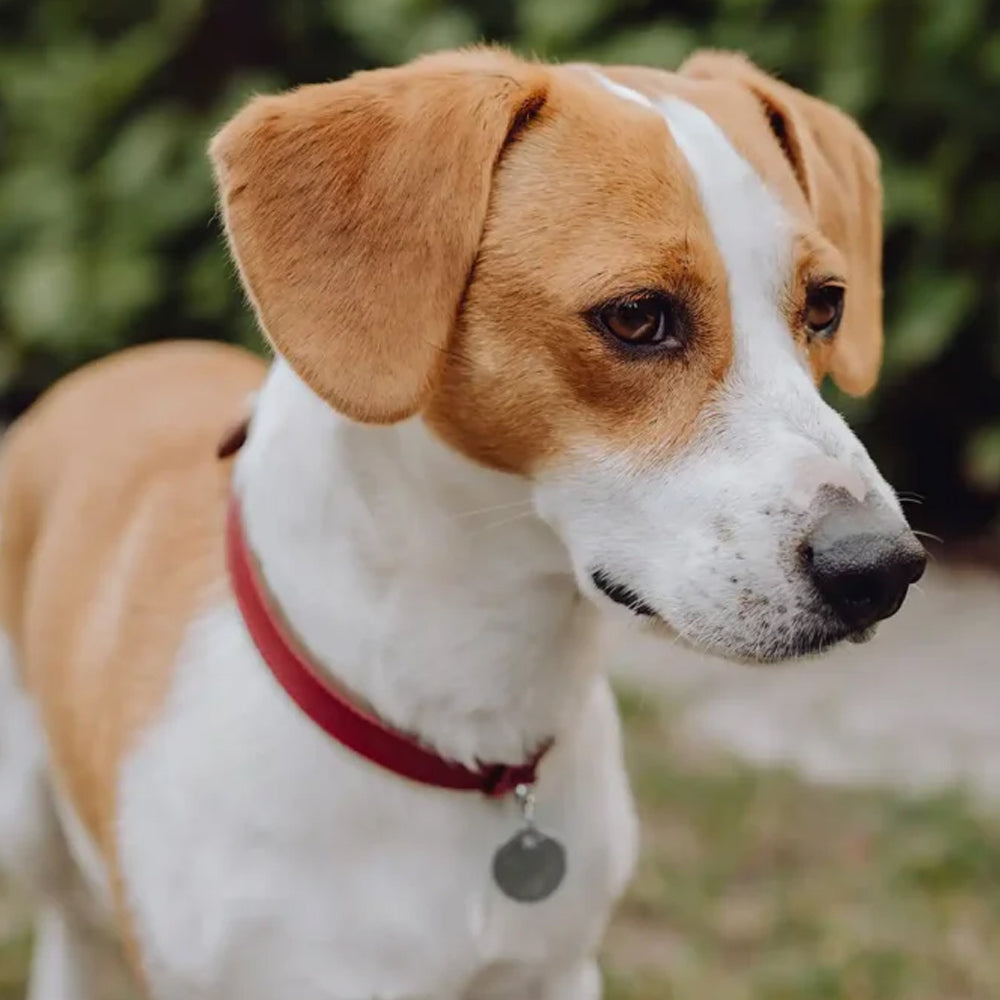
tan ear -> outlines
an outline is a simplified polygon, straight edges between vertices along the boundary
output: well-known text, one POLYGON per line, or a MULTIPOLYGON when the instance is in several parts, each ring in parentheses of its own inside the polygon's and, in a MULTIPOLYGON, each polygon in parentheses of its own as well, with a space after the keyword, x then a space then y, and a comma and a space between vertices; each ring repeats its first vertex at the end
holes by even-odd
POLYGON ((839 110, 769 76, 740 54, 708 51, 695 54, 680 71, 691 78, 733 81, 751 90, 761 103, 774 137, 789 160, 823 234, 838 248, 848 265, 848 288, 842 325, 830 349, 829 370, 840 388, 855 396, 869 392, 877 380, 882 354, 882 191, 879 176, 879 159, 873 146, 853 120, 839 110))
POLYGON ((391 422, 416 413, 428 395, 458 311, 481 238, 494 168, 506 141, 544 102, 546 70, 496 49, 479 49, 427 57, 399 68, 360 73, 341 82, 307 86, 280 96, 255 99, 217 133, 210 146, 228 237, 244 283, 266 335, 307 384, 339 410, 358 421, 391 422))

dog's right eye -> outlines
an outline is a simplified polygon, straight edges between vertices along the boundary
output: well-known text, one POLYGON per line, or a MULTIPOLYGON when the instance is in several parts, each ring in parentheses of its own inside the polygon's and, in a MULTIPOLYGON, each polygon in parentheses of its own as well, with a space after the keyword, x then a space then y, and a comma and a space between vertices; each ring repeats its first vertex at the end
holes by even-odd
POLYGON ((669 350, 684 347, 684 324, 676 303, 665 295, 647 294, 637 297, 608 303, 592 313, 592 317, 598 327, 622 343, 631 346, 669 350))
POLYGON ((829 283, 808 289, 804 317, 807 329, 810 340, 831 340, 836 333, 843 316, 845 290, 840 284, 829 283))

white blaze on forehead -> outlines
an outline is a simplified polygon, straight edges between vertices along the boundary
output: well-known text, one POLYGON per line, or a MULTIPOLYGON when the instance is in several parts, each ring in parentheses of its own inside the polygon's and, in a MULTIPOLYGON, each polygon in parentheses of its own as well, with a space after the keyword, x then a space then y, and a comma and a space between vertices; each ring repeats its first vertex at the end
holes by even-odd
POLYGON ((791 265, 792 235, 784 208, 750 164, 734 148, 722 130, 707 113, 685 101, 668 97, 657 104, 669 124, 672 136, 692 169, 704 210, 727 271, 738 360, 749 361, 748 340, 753 337, 755 355, 765 346, 772 349, 782 347, 782 355, 799 360, 781 314, 781 301, 791 265))
POLYGON ((759 458, 763 478, 776 475, 789 502, 806 508, 822 485, 839 487, 861 500, 871 485, 888 498, 890 492, 844 421, 824 403, 814 384, 804 354, 797 348, 782 305, 792 273, 794 229, 783 204, 710 116, 687 101, 667 97, 656 104, 669 125, 673 139, 691 167, 704 211, 727 272, 734 337, 734 362, 727 379, 729 424, 740 436, 739 452, 759 458))
POLYGON ((749 463, 756 470, 747 483, 776 483, 792 504, 806 507, 820 487, 832 484, 859 498, 873 487, 892 507, 896 502, 861 445, 837 413, 824 403, 816 387, 804 353, 797 346, 784 308, 794 269, 794 224, 781 201, 708 113, 688 101, 673 96, 652 100, 595 72, 603 87, 622 99, 652 109, 664 118, 676 147, 690 167, 703 212, 726 271, 734 344, 733 363, 725 379, 721 410, 725 418, 721 427, 714 425, 713 450, 731 466, 749 463))
POLYGON ((673 139, 692 170, 704 211, 727 270, 738 361, 751 362, 748 340, 754 339, 754 360, 759 368, 761 348, 775 360, 769 346, 804 372, 806 366, 795 349, 781 315, 780 305, 791 262, 792 236, 784 208, 749 163, 734 148, 722 130, 706 112, 684 100, 668 97, 654 100, 595 71, 593 73, 604 88, 623 99, 659 112, 667 122, 673 139))
POLYGON ((656 111, 656 106, 644 95, 624 85, 617 83, 599 72, 592 70, 592 74, 601 84, 606 89, 622 98, 652 109, 656 111))
POLYGON ((727 381, 731 388, 742 390, 746 406, 769 410, 769 417, 781 419, 788 429, 808 440, 823 453, 838 457, 857 449, 856 441, 836 414, 820 400, 804 353, 796 346, 784 307, 793 272, 794 227, 782 203, 748 161, 733 146, 723 131, 707 113, 683 100, 667 97, 657 105, 669 125, 673 139, 691 167, 704 211, 727 272, 734 338, 734 363, 727 381))

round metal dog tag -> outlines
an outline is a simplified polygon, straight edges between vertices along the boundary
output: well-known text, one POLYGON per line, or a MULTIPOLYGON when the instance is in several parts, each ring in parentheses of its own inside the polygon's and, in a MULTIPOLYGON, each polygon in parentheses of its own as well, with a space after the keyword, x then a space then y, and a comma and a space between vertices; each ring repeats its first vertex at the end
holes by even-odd
POLYGON ((533 826, 529 825, 522 829, 496 851, 493 860, 493 877, 500 890, 513 901, 528 903, 541 901, 552 895, 563 881, 566 870, 566 851, 560 842, 546 835, 533 826))

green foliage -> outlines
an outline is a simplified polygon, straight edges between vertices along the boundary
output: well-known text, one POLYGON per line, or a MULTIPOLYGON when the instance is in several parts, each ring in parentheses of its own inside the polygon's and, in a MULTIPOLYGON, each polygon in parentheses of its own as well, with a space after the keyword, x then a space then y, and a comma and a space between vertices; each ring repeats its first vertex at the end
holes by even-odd
POLYGON ((861 403, 839 399, 897 486, 926 496, 926 518, 954 530, 978 530, 996 516, 1000 500, 1000 12, 997 0, 618 0, 196 0, 1 0, 0 22, 0 415, 11 417, 54 377, 87 359, 134 341, 174 336, 207 336, 258 342, 219 239, 204 146, 212 130, 251 92, 344 75, 357 68, 406 60, 418 52, 490 38, 544 57, 626 61, 674 67, 697 45, 736 47, 795 84, 821 94, 858 116, 882 152, 887 201, 886 272, 888 335, 884 381, 876 396, 861 403))

